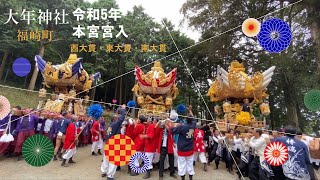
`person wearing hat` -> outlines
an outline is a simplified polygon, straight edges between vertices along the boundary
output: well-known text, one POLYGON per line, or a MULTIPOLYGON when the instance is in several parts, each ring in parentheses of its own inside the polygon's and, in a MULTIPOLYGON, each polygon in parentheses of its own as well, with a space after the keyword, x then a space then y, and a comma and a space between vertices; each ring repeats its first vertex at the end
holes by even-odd
POLYGON ((196 125, 197 128, 195 129, 194 134, 194 162, 196 162, 199 156, 200 162, 204 164, 203 170, 206 171, 207 171, 207 160, 205 154, 206 150, 204 144, 204 131, 199 128, 201 128, 201 124, 199 121, 196 125))
POLYGON ((194 131, 195 127, 193 115, 189 114, 187 120, 186 118, 187 123, 185 124, 181 124, 175 127, 174 127, 172 123, 169 126, 170 132, 173 134, 179 134, 179 138, 177 143, 178 163, 178 174, 181 178, 181 180, 185 180, 185 176, 188 172, 189 176, 189 179, 192 180, 194 174, 195 174, 193 165, 194 153, 194 131))
POLYGON ((155 124, 153 123, 153 119, 154 118, 150 117, 147 119, 146 126, 146 131, 144 135, 140 135, 140 138, 144 139, 145 146, 145 150, 144 151, 149 160, 149 165, 148 163, 147 171, 144 177, 142 178, 146 179, 150 178, 151 174, 151 170, 153 169, 152 163, 154 156, 155 150, 156 150, 154 138, 155 136, 155 124))
MULTIPOLYGON (((120 134, 120 132, 121 126, 125 118, 126 112, 126 105, 123 104, 121 107, 120 113, 121 113, 120 115, 116 114, 114 115, 113 119, 109 125, 107 129, 106 136, 106 141, 107 141, 112 137, 115 135, 120 134)), ((101 176, 103 177, 107 176, 107 180, 114 180, 114 176, 116 172, 117 166, 111 163, 107 160, 103 150, 103 161, 101 167, 102 174, 101 176)))
MULTIPOLYGON (((144 116, 140 115, 138 120, 136 121, 134 129, 132 133, 132 138, 135 144, 136 148, 136 153, 143 153, 145 149, 145 143, 144 136, 146 133, 146 127, 145 123, 147 120, 148 119, 144 116)), ((134 164, 136 167, 140 167, 140 165, 138 159, 134 162, 134 164)), ((131 171, 131 175, 133 176, 137 175, 137 173, 133 171, 131 171)))

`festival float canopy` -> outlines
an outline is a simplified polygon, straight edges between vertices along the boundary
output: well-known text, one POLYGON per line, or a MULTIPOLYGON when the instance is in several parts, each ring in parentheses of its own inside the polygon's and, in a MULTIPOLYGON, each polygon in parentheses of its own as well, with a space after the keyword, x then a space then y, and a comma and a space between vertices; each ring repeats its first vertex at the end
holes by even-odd
MULTIPOLYGON (((43 101, 41 99, 39 102, 38 108, 41 108, 44 104, 44 109, 53 112, 60 112, 64 109, 77 115, 85 115, 85 107, 82 106, 82 99, 74 99, 78 93, 84 92, 88 93, 92 85, 98 81, 101 76, 102 75, 98 72, 90 76, 84 69, 82 65, 82 58, 77 58, 77 54, 71 54, 66 62, 62 64, 52 65, 52 63, 44 60, 38 55, 35 56, 36 65, 38 69, 41 73, 44 80, 43 84, 48 88, 52 88, 54 93, 59 96, 52 96, 51 99, 46 100, 45 106, 43 101)), ((41 88, 39 92, 39 97, 44 98, 46 97, 46 92, 45 88, 41 88)), ((86 105, 88 102, 89 96, 87 94, 84 98, 86 105)))
POLYGON ((270 67, 269 69, 263 72, 255 72, 252 77, 245 73, 245 69, 242 63, 235 60, 231 64, 228 72, 218 65, 217 70, 217 76, 213 83, 209 78, 208 81, 210 86, 211 86, 208 92, 208 96, 210 96, 210 100, 214 102, 225 100, 229 98, 238 98, 242 99, 247 98, 251 98, 256 100, 256 102, 260 102, 268 96, 266 93, 267 87, 271 81, 275 70, 275 66, 270 67))
POLYGON ((138 65, 135 69, 135 74, 137 83, 132 90, 136 96, 138 104, 142 107, 142 111, 140 111, 140 114, 148 113, 153 114, 158 114, 166 111, 171 108, 172 102, 178 94, 178 89, 176 86, 176 78, 177 72, 176 68, 170 72, 166 74, 163 69, 159 61, 155 61, 154 65, 148 73, 144 73, 138 65))
POLYGON ((263 72, 255 72, 251 77, 246 73, 243 64, 236 60, 232 61, 228 71, 219 66, 217 68, 217 78, 212 82, 209 78, 208 80, 210 87, 208 91, 208 95, 211 101, 217 103, 215 107, 215 112, 217 116, 223 115, 224 119, 217 119, 218 127, 225 130, 227 122, 233 124, 233 126, 238 125, 257 127, 261 128, 265 126, 265 118, 270 112, 269 104, 265 101, 269 95, 265 92, 267 91, 267 87, 271 81, 275 70, 275 66, 270 67, 270 68, 263 72), (253 106, 257 105, 259 104, 261 114, 263 117, 263 121, 255 121, 257 120, 253 113, 253 106), (249 99, 253 100, 250 104, 250 112, 242 111, 243 106, 241 104, 245 99, 249 99), (223 107, 223 113, 220 105, 218 103, 224 100, 223 107))
POLYGON ((54 65, 53 66, 51 62, 47 62, 40 57, 42 56, 37 55, 35 56, 36 66, 43 76, 46 87, 56 88, 55 91, 62 87, 74 87, 77 92, 82 91, 87 91, 91 88, 92 84, 98 80, 102 75, 98 72, 90 76, 88 74, 84 69, 82 65, 82 58, 77 58, 77 54, 70 54, 69 58, 65 63, 61 64, 54 65))

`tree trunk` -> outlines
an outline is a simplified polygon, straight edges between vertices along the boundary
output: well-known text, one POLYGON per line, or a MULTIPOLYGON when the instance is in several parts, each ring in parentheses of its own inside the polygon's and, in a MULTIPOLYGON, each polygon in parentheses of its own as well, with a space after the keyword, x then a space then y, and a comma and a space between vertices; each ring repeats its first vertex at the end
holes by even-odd
POLYGON ((94 101, 95 99, 96 87, 94 87, 91 92, 90 99, 94 101))
MULTIPOLYGON (((37 67, 35 66, 34 65, 34 70, 29 84, 28 89, 29 90, 34 90, 34 89, 36 82, 39 71, 37 67)), ((45 48, 44 44, 41 42, 40 42, 39 55, 39 56, 43 57, 45 48)))
POLYGON ((119 85, 119 103, 122 104, 123 104, 123 86, 122 88, 123 82, 123 78, 121 75, 119 85))
POLYGON ((108 101, 107 100, 107 95, 108 89, 108 85, 105 85, 105 91, 103 99, 104 102, 108 101))
MULTIPOLYGON (((119 90, 119 78, 117 78, 116 81, 115 90, 115 94, 114 92, 115 96, 114 98, 118 100, 118 104, 119 102, 120 104, 118 96, 119 92, 118 94, 119 90)), ((118 63, 118 67, 117 65, 118 69, 117 75, 119 76, 120 74, 120 67, 119 69, 120 65, 120 61, 121 61, 119 58, 118 63)))
POLYGON ((1 81, 4 71, 4 70, 7 60, 9 53, 10 53, 9 50, 6 50, 4 53, 2 61, 0 68, 0 79, 1 81))
POLYGON ((124 85, 124 103, 128 102, 127 101, 127 97, 128 85, 129 85, 127 76, 125 76, 125 79, 126 85, 124 85))
POLYGON ((295 91, 293 86, 291 86, 291 84, 286 74, 283 73, 284 85, 283 89, 284 93, 284 96, 285 104, 287 108, 287 112, 288 124, 291 125, 292 125, 298 128, 299 126, 299 124, 297 112, 297 104, 295 98, 295 91))
POLYGON ((269 125, 271 126, 271 130, 272 129, 276 128, 274 126, 275 116, 274 118, 275 109, 274 104, 275 104, 273 95, 271 95, 270 94, 269 99, 270 113, 271 111, 270 116, 270 123, 269 125))
MULTIPOLYGON (((313 21, 310 25, 309 27, 311 32, 311 36, 314 44, 314 46, 316 53, 317 57, 316 58, 318 72, 317 70, 318 78, 320 75, 320 38, 319 33, 320 35, 319 29, 320 27, 318 23, 316 22, 318 21, 313 21)), ((318 83, 319 85, 319 80, 318 83)))

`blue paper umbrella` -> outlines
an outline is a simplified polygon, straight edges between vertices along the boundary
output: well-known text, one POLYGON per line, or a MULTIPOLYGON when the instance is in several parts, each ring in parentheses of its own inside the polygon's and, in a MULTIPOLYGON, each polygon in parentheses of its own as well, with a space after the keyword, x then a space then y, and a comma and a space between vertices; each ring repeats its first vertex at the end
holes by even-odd
POLYGON ((287 49, 291 43, 292 35, 290 28, 288 24, 282 20, 277 18, 271 18, 267 20, 261 25, 261 30, 257 37, 260 44, 265 50, 271 53, 278 53, 287 49))

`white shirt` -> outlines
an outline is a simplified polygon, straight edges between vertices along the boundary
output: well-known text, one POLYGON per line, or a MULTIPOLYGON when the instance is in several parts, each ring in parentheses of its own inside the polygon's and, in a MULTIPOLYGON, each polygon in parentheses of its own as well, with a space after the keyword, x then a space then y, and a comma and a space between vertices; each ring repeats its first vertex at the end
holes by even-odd
POLYGON ((264 134, 264 132, 261 136, 264 138, 270 138, 269 134, 264 134))
POLYGON ((50 119, 48 119, 45 121, 44 132, 49 132, 52 126, 54 121, 50 119))
POLYGON ((234 145, 232 150, 236 152, 239 148, 240 152, 241 152, 243 151, 242 140, 243 139, 239 138, 237 139, 235 135, 233 138, 233 141, 234 145))
POLYGON ((168 130, 164 129, 163 138, 162 148, 163 147, 167 147, 167 136, 168 138, 167 133, 164 132, 168 130))
POLYGON ((264 155, 264 150, 266 146, 265 138, 261 136, 257 139, 254 137, 251 138, 249 144, 250 147, 254 149, 254 153, 256 156, 263 157, 264 155))
POLYGON ((249 141, 246 137, 241 143, 242 143, 243 151, 245 152, 249 151, 250 147, 249 145, 249 141))
POLYGON ((37 131, 40 131, 42 126, 42 123, 38 123, 37 126, 37 131))

